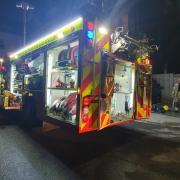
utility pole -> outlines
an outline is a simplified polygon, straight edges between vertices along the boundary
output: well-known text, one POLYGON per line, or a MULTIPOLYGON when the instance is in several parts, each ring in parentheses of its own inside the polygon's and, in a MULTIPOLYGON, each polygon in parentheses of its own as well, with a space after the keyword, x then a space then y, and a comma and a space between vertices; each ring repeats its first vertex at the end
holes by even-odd
POLYGON ((27 31, 27 11, 29 10, 33 10, 34 8, 34 7, 26 2, 24 2, 16 4, 17 9, 18 8, 21 8, 23 11, 23 41, 24 47, 26 45, 26 41, 27 31))

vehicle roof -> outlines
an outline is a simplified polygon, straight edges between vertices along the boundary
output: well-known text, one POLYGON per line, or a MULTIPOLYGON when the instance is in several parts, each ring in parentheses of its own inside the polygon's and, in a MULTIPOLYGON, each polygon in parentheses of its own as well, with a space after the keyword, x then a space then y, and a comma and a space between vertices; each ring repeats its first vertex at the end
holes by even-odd
POLYGON ((81 16, 73 21, 61 27, 45 36, 37 40, 13 53, 9 56, 11 60, 15 60, 20 58, 25 55, 38 49, 44 47, 44 46, 56 41, 61 40, 66 37, 73 33, 78 31, 82 29, 83 27, 83 19, 81 16))

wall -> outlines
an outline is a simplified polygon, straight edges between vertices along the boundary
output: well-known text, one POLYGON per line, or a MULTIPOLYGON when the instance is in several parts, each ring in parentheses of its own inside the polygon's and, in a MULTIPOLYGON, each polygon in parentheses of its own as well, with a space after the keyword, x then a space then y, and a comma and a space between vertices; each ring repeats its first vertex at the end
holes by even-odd
POLYGON ((154 74, 153 76, 153 80, 154 79, 161 85, 162 89, 162 101, 166 103, 169 102, 171 103, 172 102, 172 98, 171 95, 174 83, 176 83, 178 78, 180 78, 180 74, 154 74))

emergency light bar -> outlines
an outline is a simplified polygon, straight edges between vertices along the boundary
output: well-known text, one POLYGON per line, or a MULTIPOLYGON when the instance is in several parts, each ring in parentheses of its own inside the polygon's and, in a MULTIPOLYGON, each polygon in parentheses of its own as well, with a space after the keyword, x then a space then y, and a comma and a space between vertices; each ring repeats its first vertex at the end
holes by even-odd
POLYGON ((90 21, 88 22, 87 23, 87 27, 86 25, 87 32, 86 37, 87 35, 87 46, 90 47, 93 45, 94 37, 95 36, 94 33, 94 23, 90 21))
POLYGON ((11 60, 16 59, 26 54, 27 53, 37 49, 41 47, 46 44, 53 42, 59 39, 61 39, 70 34, 77 31, 82 29, 83 27, 83 19, 84 18, 80 17, 70 23, 58 29, 51 33, 28 45, 14 53, 9 56, 11 60))

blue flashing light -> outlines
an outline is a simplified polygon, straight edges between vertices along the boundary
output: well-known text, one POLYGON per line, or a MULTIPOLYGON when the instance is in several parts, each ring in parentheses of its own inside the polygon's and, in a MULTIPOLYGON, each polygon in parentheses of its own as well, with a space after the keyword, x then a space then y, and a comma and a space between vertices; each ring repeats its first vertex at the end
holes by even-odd
POLYGON ((93 39, 94 37, 94 32, 92 31, 87 31, 87 35, 89 39, 93 39))

